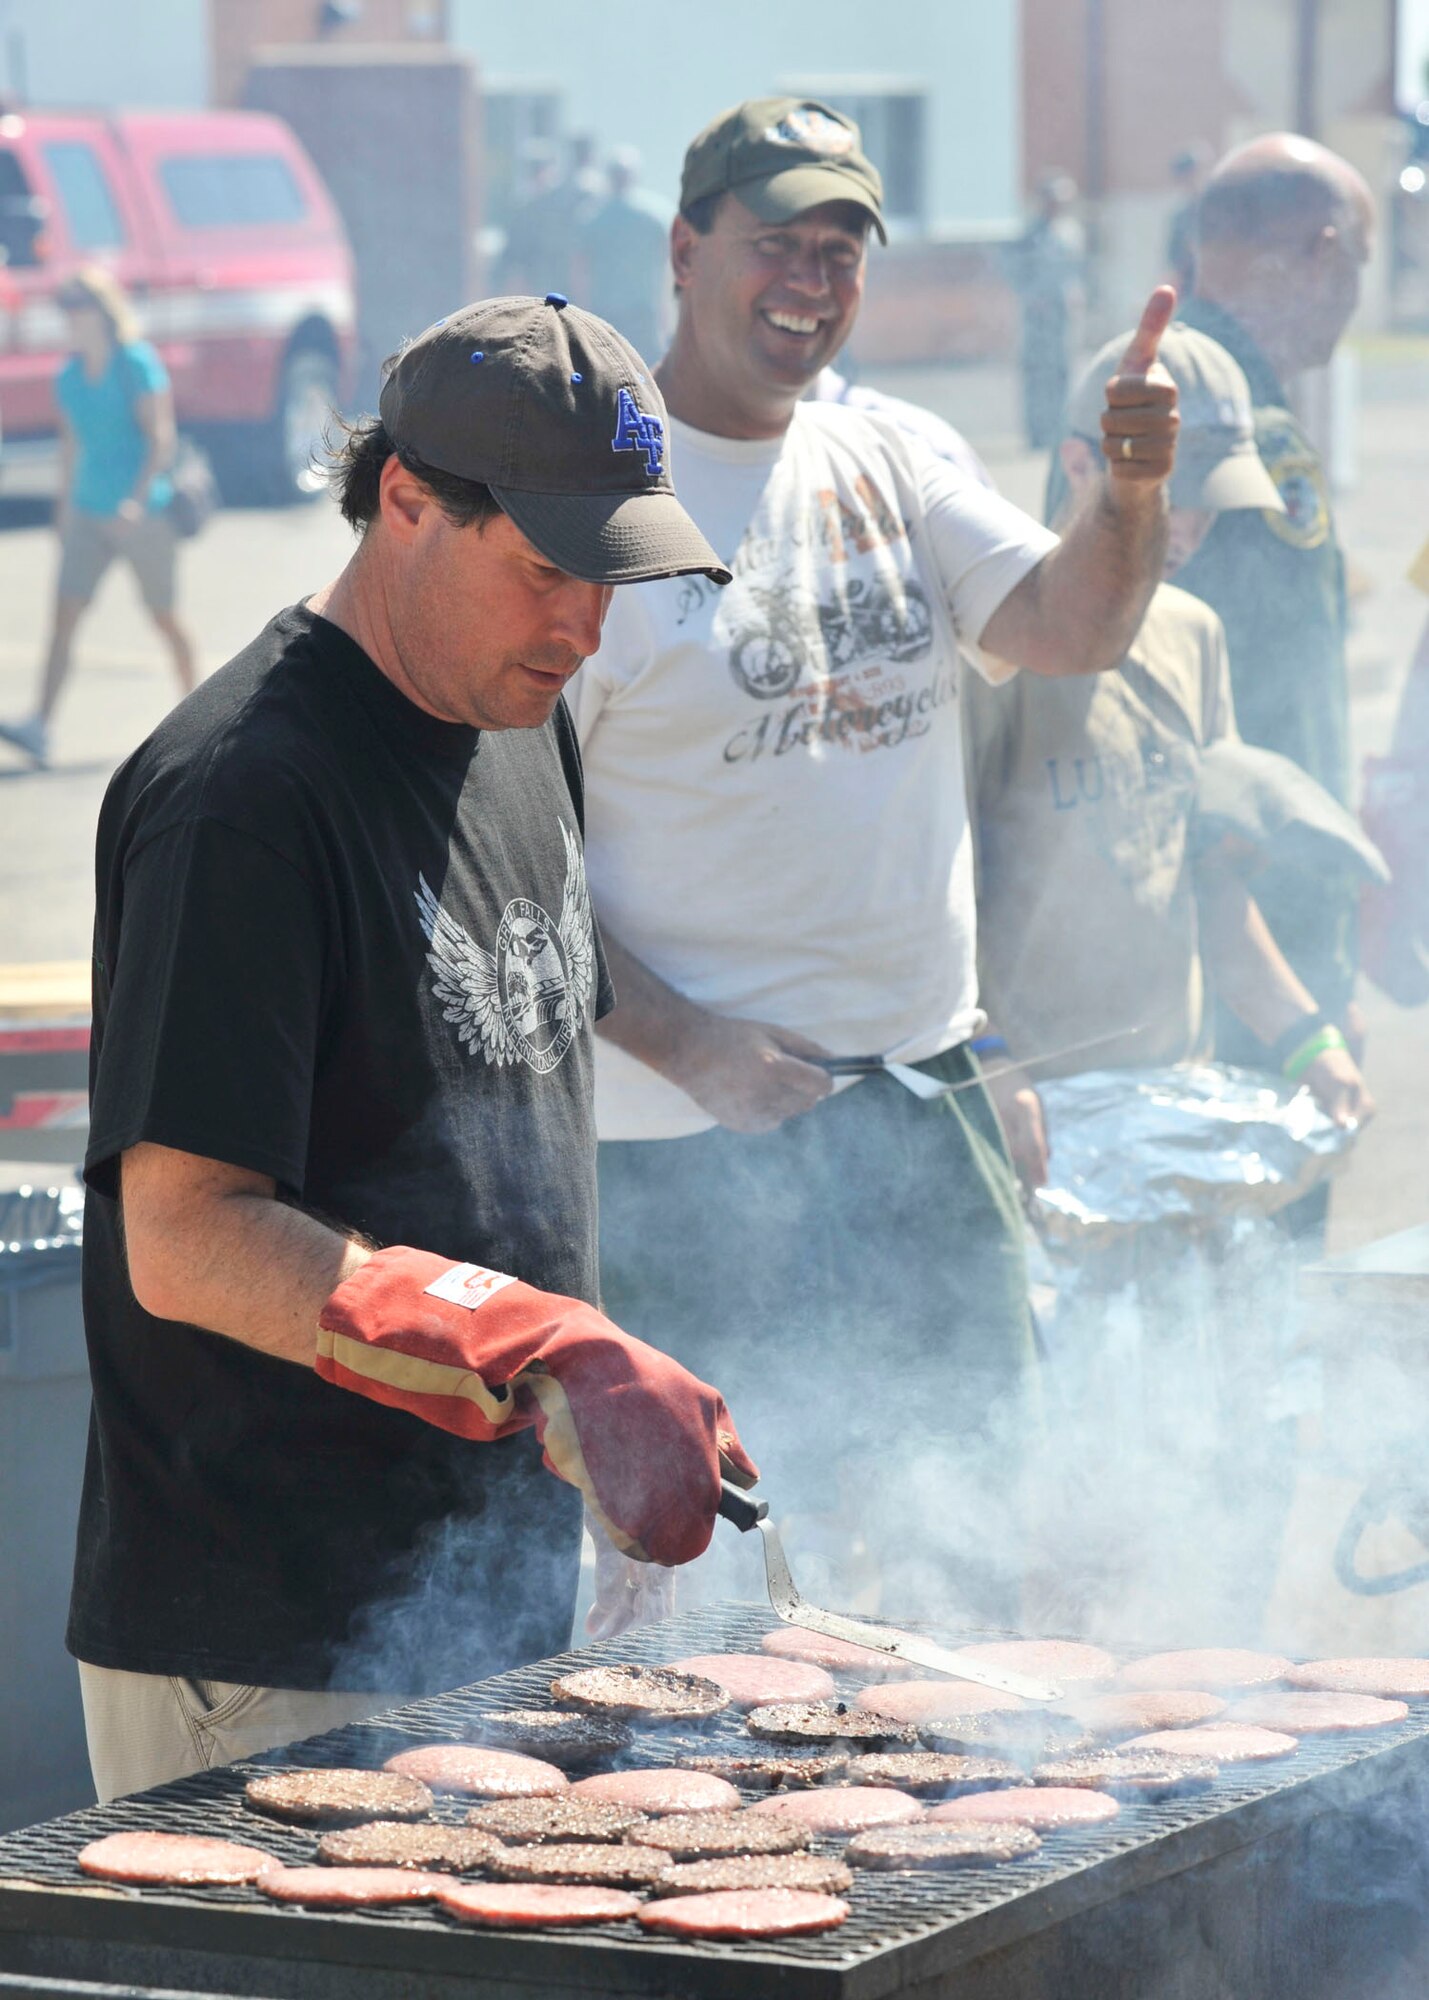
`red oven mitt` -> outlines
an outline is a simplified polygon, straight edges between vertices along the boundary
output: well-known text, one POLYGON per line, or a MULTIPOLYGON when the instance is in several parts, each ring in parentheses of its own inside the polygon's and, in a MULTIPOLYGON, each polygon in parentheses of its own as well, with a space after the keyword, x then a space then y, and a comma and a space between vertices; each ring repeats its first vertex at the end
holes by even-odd
POLYGON ((472 1440, 490 1442, 535 1424, 549 1470, 576 1487, 619 1549, 642 1560, 674 1566, 703 1553, 711 1538, 723 1476, 750 1486, 757 1478, 720 1395, 661 1352, 624 1333, 598 1310, 575 1299, 539 1290, 509 1276, 405 1246, 381 1251, 330 1295, 319 1318, 317 1373, 325 1380, 472 1440))

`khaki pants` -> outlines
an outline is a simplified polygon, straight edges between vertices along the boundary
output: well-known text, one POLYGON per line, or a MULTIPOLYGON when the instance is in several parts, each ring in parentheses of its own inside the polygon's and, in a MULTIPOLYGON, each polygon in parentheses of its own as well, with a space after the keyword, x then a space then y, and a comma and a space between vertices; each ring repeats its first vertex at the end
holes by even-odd
POLYGON ((126 1672, 78 1663, 90 1764, 100 1803, 364 1719, 409 1698, 399 1693, 322 1693, 126 1672))

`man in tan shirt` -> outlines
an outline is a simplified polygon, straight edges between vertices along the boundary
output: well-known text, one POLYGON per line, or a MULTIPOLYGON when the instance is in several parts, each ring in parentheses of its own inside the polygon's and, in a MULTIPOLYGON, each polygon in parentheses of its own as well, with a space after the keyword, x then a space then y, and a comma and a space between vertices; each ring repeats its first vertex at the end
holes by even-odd
MULTIPOLYGON (((1373 1108, 1341 1034, 1320 1025, 1315 1000, 1286 963, 1236 869, 1220 854, 1193 855, 1193 828, 1201 753, 1235 729, 1225 637, 1219 619, 1199 600, 1163 582, 1120 668, 1094 679, 1047 683, 1024 675, 1002 687, 965 684, 965 728, 978 840, 980 989, 994 1029, 1013 1060, 1103 1037, 1095 1051, 1038 1066, 1040 1076, 1081 1068, 1174 1063, 1205 1052, 1202 1035, 1206 976, 1267 1049, 1267 1066, 1282 1069, 1317 1038, 1330 1040, 1299 1073, 1332 1117, 1363 1120, 1373 1108)), ((1191 557, 1223 509, 1283 509, 1283 502, 1256 455, 1248 386, 1237 364, 1209 337, 1176 324, 1163 339, 1162 358, 1177 384, 1183 421, 1172 483, 1167 577, 1191 557)), ((1099 403, 1118 356, 1115 342, 1094 359, 1073 396, 1059 458, 1069 491, 1060 526, 1094 481, 1099 403)), ((1018 1171, 1033 1186, 1045 1179, 1046 1145, 1039 1101, 1027 1079, 1009 1074, 996 1092, 1018 1171)))

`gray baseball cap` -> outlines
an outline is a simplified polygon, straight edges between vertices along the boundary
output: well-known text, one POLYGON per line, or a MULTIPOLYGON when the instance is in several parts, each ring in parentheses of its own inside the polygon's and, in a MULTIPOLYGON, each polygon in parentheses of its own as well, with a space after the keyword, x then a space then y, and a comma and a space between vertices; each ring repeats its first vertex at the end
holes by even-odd
POLYGON ((681 211, 709 195, 731 192, 762 221, 779 224, 808 209, 830 201, 849 201, 867 212, 881 241, 886 241, 880 174, 863 153, 860 129, 854 121, 818 101, 785 96, 747 101, 719 116, 692 141, 685 156, 680 194, 681 211))
MULTIPOLYGON (((1245 375, 1234 358, 1210 336, 1175 321, 1162 337, 1158 357, 1177 385, 1181 422, 1169 495, 1171 506, 1212 511, 1254 509, 1285 512, 1284 502, 1257 452, 1251 395, 1245 375)), ((1072 389, 1065 430, 1099 443, 1106 384, 1118 371, 1130 337, 1127 333, 1106 343, 1072 389)))
POLYGON ((487 485, 504 512, 546 558, 571 576, 599 584, 619 584, 697 572, 725 585, 732 575, 683 508, 671 483, 667 415, 658 389, 637 352, 607 323, 553 292, 544 298, 504 297, 477 302, 436 322, 388 361, 378 409, 389 437, 435 469, 487 485))

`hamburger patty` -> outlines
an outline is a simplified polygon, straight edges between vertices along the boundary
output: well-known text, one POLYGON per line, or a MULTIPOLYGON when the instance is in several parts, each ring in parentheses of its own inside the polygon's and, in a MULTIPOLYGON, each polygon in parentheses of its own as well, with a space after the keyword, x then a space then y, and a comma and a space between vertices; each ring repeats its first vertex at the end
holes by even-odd
POLYGON ((855 1698, 855 1706, 863 1711, 876 1713, 916 1727, 934 1719, 953 1715, 962 1716, 1024 1710, 1027 1705, 1017 1696, 982 1687, 977 1684, 946 1679, 924 1680, 863 1689, 855 1698))
POLYGON ((489 1836, 464 1828, 434 1823, 417 1824, 381 1820, 324 1834, 316 1850, 319 1863, 348 1867, 374 1866, 458 1873, 484 1867, 501 1844, 489 1836))
POLYGON ((761 1890, 734 1890, 661 1899, 643 1905, 637 1919, 647 1929, 694 1937, 729 1938, 773 1937, 804 1934, 835 1928, 846 1920, 849 1906, 837 1897, 793 1889, 777 1888, 761 1890))
POLYGON ((1212 1760, 1142 1751, 1110 1750, 1091 1752, 1040 1764, 1031 1772, 1034 1784, 1072 1788, 1085 1787, 1104 1790, 1117 1797, 1161 1799, 1210 1788, 1219 1774, 1219 1766, 1212 1760))
POLYGON ((532 1883, 455 1884, 444 1888, 440 1897, 441 1907, 460 1920, 481 1925, 512 1927, 545 1927, 620 1920, 635 1915, 641 1906, 638 1899, 628 1892, 594 1887, 532 1883))
POLYGON ((447 1885, 439 1876, 399 1867, 331 1867, 311 1865, 273 1869, 259 1877, 257 1885, 262 1893, 278 1901, 316 1907, 352 1908, 433 1900, 442 1894, 447 1885))
POLYGON ((1123 1667, 1118 1676, 1119 1686, 1129 1689, 1201 1689, 1219 1691, 1262 1686, 1281 1680, 1294 1666, 1288 1658, 1243 1649, 1217 1648, 1160 1653, 1140 1659, 1123 1667))
POLYGON ((1053 1639, 996 1641, 966 1645, 957 1649, 957 1656, 975 1664, 1003 1669, 1055 1683, 1065 1690, 1080 1685, 1092 1685, 1110 1680, 1117 1673, 1118 1661, 1103 1649, 1085 1643, 1053 1639))
POLYGON ((202 1886, 251 1883, 268 1870, 282 1866, 277 1857, 241 1843, 204 1836, 141 1829, 107 1835, 84 1846, 76 1857, 79 1870, 97 1878, 141 1886, 150 1885, 202 1886))
POLYGON ((780 1756, 720 1754, 692 1755, 682 1758, 681 1768, 718 1775, 733 1784, 752 1789, 773 1790, 786 1787, 799 1788, 823 1784, 841 1777, 847 1771, 849 1752, 833 1752, 825 1754, 780 1756))
POLYGON ((1269 1690, 1238 1701, 1229 1718, 1239 1723, 1257 1724, 1269 1730, 1285 1730, 1299 1735, 1344 1733, 1383 1727, 1405 1720, 1409 1712, 1405 1701, 1342 1691, 1269 1690))
POLYGON ((1211 1721, 1225 1711, 1227 1703, 1224 1697, 1187 1689, 1097 1694, 1076 1702, 1075 1714, 1093 1736, 1113 1740, 1156 1730, 1179 1729, 1211 1721))
POLYGON ((467 1827, 498 1841, 524 1845, 552 1842, 618 1842, 645 1823, 644 1813, 618 1804, 568 1797, 495 1801, 472 1809, 467 1815, 467 1827))
POLYGON ((850 1867, 886 1870, 961 1868, 1010 1860, 1035 1851, 1042 1845, 1037 1834, 1026 1824, 996 1821, 979 1823, 946 1822, 873 1828, 856 1836, 845 1851, 850 1867))
POLYGON ((923 1809, 916 1799, 890 1788, 876 1787, 834 1786, 826 1788, 779 1793, 747 1807, 749 1815, 787 1816, 815 1834, 851 1835, 876 1825, 893 1824, 922 1818, 923 1809))
POLYGON ((715 1774, 671 1768, 648 1768, 596 1774, 576 1782, 571 1788, 573 1797, 624 1806, 644 1814, 664 1814, 736 1809, 741 1803, 735 1787, 715 1774))
POLYGON ((776 1658, 804 1661, 835 1672, 857 1673, 869 1678, 908 1678, 915 1670, 894 1656, 842 1640, 814 1633, 798 1627, 782 1626, 762 1637, 761 1651, 776 1658))
POLYGON ((1080 1720, 1057 1711, 1029 1709, 1017 1711, 997 1711, 969 1714, 951 1714, 932 1718, 919 1725, 919 1738, 928 1749, 959 1754, 996 1753, 1012 1757, 1027 1764, 1093 1747, 1094 1738, 1080 1720))
POLYGON ((763 1740, 778 1742, 843 1742, 874 1747, 889 1743, 915 1742, 915 1731, 906 1723, 841 1702, 826 1701, 803 1703, 777 1703, 754 1709, 744 1719, 749 1733, 763 1740))
POLYGON ((948 1796, 960 1791, 984 1790, 992 1786, 1020 1784, 1024 1775, 1019 1767, 1004 1759, 920 1751, 862 1755, 849 1762, 847 1780, 854 1785, 891 1786, 913 1794, 948 1796))
POLYGON ((929 1822, 1015 1822, 1039 1832, 1098 1825, 1118 1817, 1120 1810, 1118 1802, 1107 1793, 1088 1789, 1059 1788, 1052 1786, 1027 1786, 970 1794, 929 1809, 929 1822))
POLYGON ((494 1798, 541 1797, 563 1793, 569 1783, 564 1773, 552 1764, 518 1753, 465 1744, 430 1744, 402 1752, 387 1760, 384 1769, 416 1779, 436 1791, 494 1798))
POLYGON ((630 1727, 613 1716, 577 1713, 567 1709, 520 1709, 491 1712, 479 1718, 474 1730, 483 1745, 533 1755, 567 1769, 582 1769, 623 1753, 634 1739, 630 1727))
POLYGON ((767 1655, 731 1653, 693 1656, 672 1663, 673 1669, 708 1679, 722 1687, 735 1707, 747 1710, 774 1703, 832 1700, 836 1693, 835 1681, 825 1669, 812 1663, 778 1659, 767 1655))
POLYGON ((417 1820, 431 1814, 435 1802, 430 1788, 411 1775, 385 1770, 312 1768, 266 1773, 247 1782, 244 1798, 250 1808, 276 1818, 304 1824, 353 1825, 381 1819, 417 1820))
POLYGON ((1311 1662, 1293 1668, 1283 1677, 1289 1685, 1300 1689, 1368 1694, 1391 1698, 1429 1698, 1429 1658, 1411 1657, 1342 1657, 1311 1662))
POLYGON ((551 1682, 553 1699, 584 1709, 637 1722, 703 1718, 719 1713, 730 1705, 723 1687, 702 1676, 631 1664, 580 1670, 551 1682))
POLYGON ((669 1864, 669 1857, 659 1850, 631 1845, 603 1843, 548 1843, 502 1849, 489 1865, 490 1874, 503 1881, 585 1884, 631 1889, 654 1882, 669 1864))
POLYGON ((628 1838, 633 1843, 661 1850, 673 1860, 688 1861, 793 1852, 808 1845, 812 1830, 791 1821, 766 1816, 759 1819, 744 1809, 669 1816, 636 1829, 628 1838))
POLYGON ((853 1874, 843 1862, 829 1857, 802 1853, 745 1855, 673 1865, 651 1886, 650 1893, 655 1898, 726 1891, 780 1888, 839 1896, 853 1885, 853 1874))
POLYGON ((1179 1730, 1154 1731, 1128 1741, 1122 1747, 1128 1754, 1139 1751, 1208 1758, 1219 1764, 1270 1761, 1292 1754, 1298 1746, 1296 1736, 1231 1720, 1221 1722, 1179 1730))

